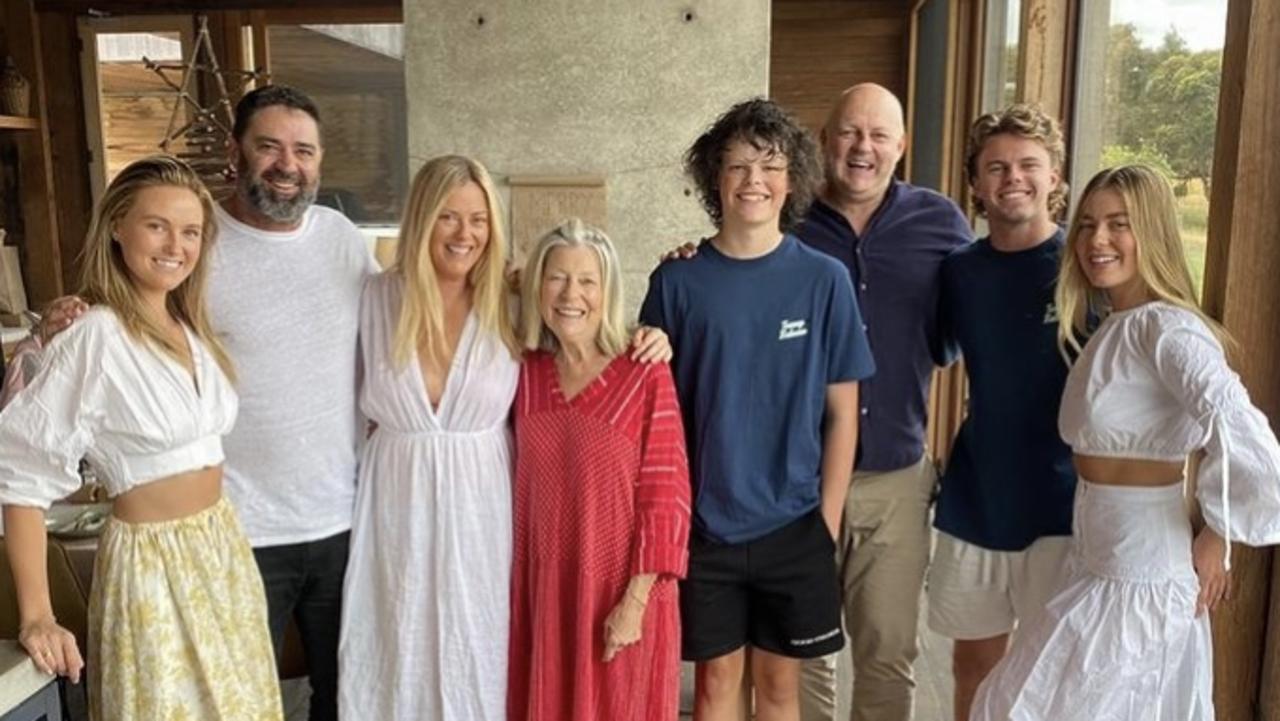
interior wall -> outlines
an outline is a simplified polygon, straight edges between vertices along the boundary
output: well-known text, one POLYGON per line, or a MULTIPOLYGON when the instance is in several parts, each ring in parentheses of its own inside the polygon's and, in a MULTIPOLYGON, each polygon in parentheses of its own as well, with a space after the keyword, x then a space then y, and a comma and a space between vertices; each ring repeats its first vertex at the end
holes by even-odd
POLYGON ((411 173, 430 157, 458 152, 481 159, 507 193, 505 179, 518 175, 599 176, 606 182, 608 230, 619 248, 631 315, 647 287, 647 277, 662 250, 709 233, 711 228, 680 168, 682 152, 730 104, 768 91, 770 1, 766 0, 703 0, 695 3, 675 0, 601 0, 589 3, 555 0, 484 7, 462 0, 405 0, 405 69, 411 173))

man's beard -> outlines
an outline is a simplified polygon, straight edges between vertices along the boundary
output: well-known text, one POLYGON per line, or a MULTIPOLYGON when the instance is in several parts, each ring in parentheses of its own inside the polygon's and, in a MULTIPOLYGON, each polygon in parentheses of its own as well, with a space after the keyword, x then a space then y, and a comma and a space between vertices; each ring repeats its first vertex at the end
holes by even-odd
POLYGON ((272 168, 264 171, 260 177, 252 177, 246 164, 242 158, 237 169, 237 188, 242 197, 258 212, 276 222, 290 224, 299 222, 317 197, 318 177, 307 183, 300 173, 286 173, 272 168), (280 196, 267 183, 275 178, 296 183, 299 190, 291 197, 285 198, 280 196))

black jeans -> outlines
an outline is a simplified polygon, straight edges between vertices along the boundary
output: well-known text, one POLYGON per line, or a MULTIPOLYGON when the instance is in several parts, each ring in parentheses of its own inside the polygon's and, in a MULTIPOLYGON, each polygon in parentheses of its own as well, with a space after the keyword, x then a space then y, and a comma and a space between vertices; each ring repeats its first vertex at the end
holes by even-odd
POLYGON ((296 621, 306 657, 311 689, 309 721, 337 721, 337 657, 341 617, 342 591, 351 533, 345 532, 324 539, 294 544, 254 548, 254 554, 264 582, 268 607, 269 625, 277 661, 281 659, 283 639, 288 620, 292 616, 296 621))

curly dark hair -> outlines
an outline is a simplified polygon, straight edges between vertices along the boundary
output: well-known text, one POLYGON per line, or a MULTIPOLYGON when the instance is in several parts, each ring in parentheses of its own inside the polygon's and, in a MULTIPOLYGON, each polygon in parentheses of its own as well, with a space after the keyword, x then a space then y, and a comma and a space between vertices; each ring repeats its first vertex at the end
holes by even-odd
POLYGON ((817 146, 810 132, 777 104, 764 98, 754 98, 735 105, 717 119, 714 124, 695 141, 685 155, 685 171, 695 184, 702 204, 715 225, 719 228, 724 220, 719 184, 724 154, 732 141, 743 140, 760 151, 780 154, 788 160, 789 193, 782 207, 780 225, 783 231, 793 229, 801 221, 811 204, 823 175, 817 146))
POLYGON ((321 125, 319 110, 313 100, 300 90, 287 85, 264 85, 245 94, 236 105, 232 136, 238 142, 242 139, 254 115, 260 110, 274 106, 281 106, 306 112, 314 121, 319 129, 321 125))

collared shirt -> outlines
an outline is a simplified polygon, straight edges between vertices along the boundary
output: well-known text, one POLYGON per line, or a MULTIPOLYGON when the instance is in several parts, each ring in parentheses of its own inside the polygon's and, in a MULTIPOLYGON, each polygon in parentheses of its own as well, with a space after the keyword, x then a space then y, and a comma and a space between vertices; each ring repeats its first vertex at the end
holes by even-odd
POLYGON ((894 180, 863 233, 859 236, 840 212, 816 199, 797 235, 807 244, 842 261, 850 273, 861 312, 863 324, 877 368, 876 375, 860 384, 861 417, 857 469, 869 471, 889 471, 909 466, 919 460, 924 453, 928 390, 934 364, 948 362, 938 330, 937 315, 939 270, 945 256, 973 239, 968 221, 953 201, 934 191, 894 180))

